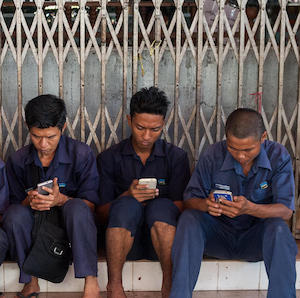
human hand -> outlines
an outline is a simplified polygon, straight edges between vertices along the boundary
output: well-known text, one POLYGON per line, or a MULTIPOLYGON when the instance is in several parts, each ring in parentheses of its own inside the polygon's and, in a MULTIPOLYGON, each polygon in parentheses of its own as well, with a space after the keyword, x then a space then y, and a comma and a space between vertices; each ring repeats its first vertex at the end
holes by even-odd
POLYGON ((129 189, 128 190, 128 194, 133 197, 137 199, 140 202, 142 202, 146 200, 155 198, 155 196, 158 196, 159 192, 160 191, 156 188, 157 189, 149 189, 147 185, 148 184, 139 184, 139 181, 136 179, 134 179, 131 184, 129 189))
POLYGON ((207 211, 210 215, 215 216, 220 216, 222 215, 222 211, 221 208, 220 203, 216 202, 215 201, 213 194, 214 193, 210 193, 209 197, 207 198, 206 199, 207 211))
POLYGON ((220 199, 221 204, 220 205, 222 214, 223 214, 231 218, 233 218, 243 214, 247 214, 250 207, 250 202, 243 196, 234 196, 232 202, 225 199, 220 199))
POLYGON ((53 183, 53 188, 50 188, 43 186, 43 190, 47 191, 49 194, 47 195, 39 194, 37 190, 33 190, 28 192, 28 195, 31 208, 35 210, 41 211, 50 210, 51 207, 57 206, 61 206, 65 200, 66 196, 60 193, 59 191, 59 187, 57 182, 57 178, 54 178, 53 183))

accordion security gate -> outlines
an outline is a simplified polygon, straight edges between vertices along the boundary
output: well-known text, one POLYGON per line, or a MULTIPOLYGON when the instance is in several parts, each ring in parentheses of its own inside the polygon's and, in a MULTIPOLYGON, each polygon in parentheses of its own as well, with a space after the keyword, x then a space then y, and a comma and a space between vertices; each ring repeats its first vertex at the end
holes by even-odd
MULTIPOLYGON (((296 189, 296 207, 299 208, 299 153, 300 149, 299 32, 300 15, 298 2, 258 0, 258 2, 214 0, 185 1, 179 0, 123 1, 49 1, 37 0, 29 2, 20 0, 0 1, 1 46, 0 51, 0 107, 0 147, 2 158, 6 159, 9 154, 30 141, 24 122, 24 106, 30 98, 43 93, 53 93, 65 99, 68 111, 68 134, 90 145, 96 154, 113 144, 128 136, 126 117, 130 96, 142 87, 154 85, 166 91, 171 103, 162 137, 188 151, 192 167, 197 161, 199 154, 209 145, 224 138, 224 124, 229 113, 237 107, 252 107, 261 112, 270 140, 278 141, 287 147, 294 161, 296 189)), ((294 216, 292 229, 297 237, 297 216, 294 216)))

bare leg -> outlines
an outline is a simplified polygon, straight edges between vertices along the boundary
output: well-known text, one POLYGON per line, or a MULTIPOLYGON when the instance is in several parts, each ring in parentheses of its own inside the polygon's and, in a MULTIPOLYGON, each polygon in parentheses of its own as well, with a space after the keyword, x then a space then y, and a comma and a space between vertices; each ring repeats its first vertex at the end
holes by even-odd
POLYGON ((162 294, 162 298, 168 298, 170 293, 172 281, 172 272, 171 253, 172 245, 175 237, 176 227, 163 222, 155 222, 151 229, 151 236, 153 245, 156 252, 158 256, 162 269, 163 275, 162 288, 161 292, 162 294))
MULTIPOLYGON (((30 282, 25 284, 21 292, 25 297, 34 292, 39 293, 40 289, 38 282, 38 278, 34 277, 33 276, 30 282)), ((17 296, 14 297, 18 298, 17 296)))
POLYGON ((97 277, 93 276, 88 276, 86 277, 85 278, 85 284, 84 289, 83 298, 101 298, 100 293, 100 289, 98 284, 97 277))
POLYGON ((134 238, 131 236, 131 232, 123 228, 108 228, 106 232, 106 249, 108 270, 108 274, 107 295, 108 298, 126 298, 122 284, 122 270, 128 254, 132 246, 134 238))

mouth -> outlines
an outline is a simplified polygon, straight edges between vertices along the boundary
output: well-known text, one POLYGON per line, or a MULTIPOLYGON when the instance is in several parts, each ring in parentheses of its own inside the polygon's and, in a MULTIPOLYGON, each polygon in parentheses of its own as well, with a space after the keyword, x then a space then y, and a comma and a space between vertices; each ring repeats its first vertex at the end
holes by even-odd
POLYGON ((144 146, 148 146, 151 145, 151 142, 146 142, 144 141, 140 143, 144 146))

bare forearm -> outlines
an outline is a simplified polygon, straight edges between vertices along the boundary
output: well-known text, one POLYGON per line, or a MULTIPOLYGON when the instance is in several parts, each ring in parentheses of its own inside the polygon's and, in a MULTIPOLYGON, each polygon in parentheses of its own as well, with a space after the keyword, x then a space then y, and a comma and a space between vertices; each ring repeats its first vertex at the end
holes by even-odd
POLYGON ((180 211, 181 213, 184 209, 183 206, 183 202, 181 201, 173 201, 173 202, 177 207, 180 211))
POLYGON ((30 206, 30 202, 29 197, 28 195, 22 202, 21 204, 24 206, 30 206))
POLYGON ((111 204, 112 203, 108 203, 103 205, 97 206, 96 211, 96 215, 97 221, 101 223, 102 224, 106 224, 108 222, 109 212, 111 204))
POLYGON ((249 207, 246 213, 253 216, 260 218, 266 218, 279 217, 285 220, 289 220, 293 213, 293 211, 284 205, 282 204, 256 204, 252 202, 248 201, 249 203, 249 207))
POLYGON ((209 211, 208 210, 207 204, 205 199, 197 198, 192 198, 183 202, 184 208, 185 209, 196 209, 205 212, 209 211))

